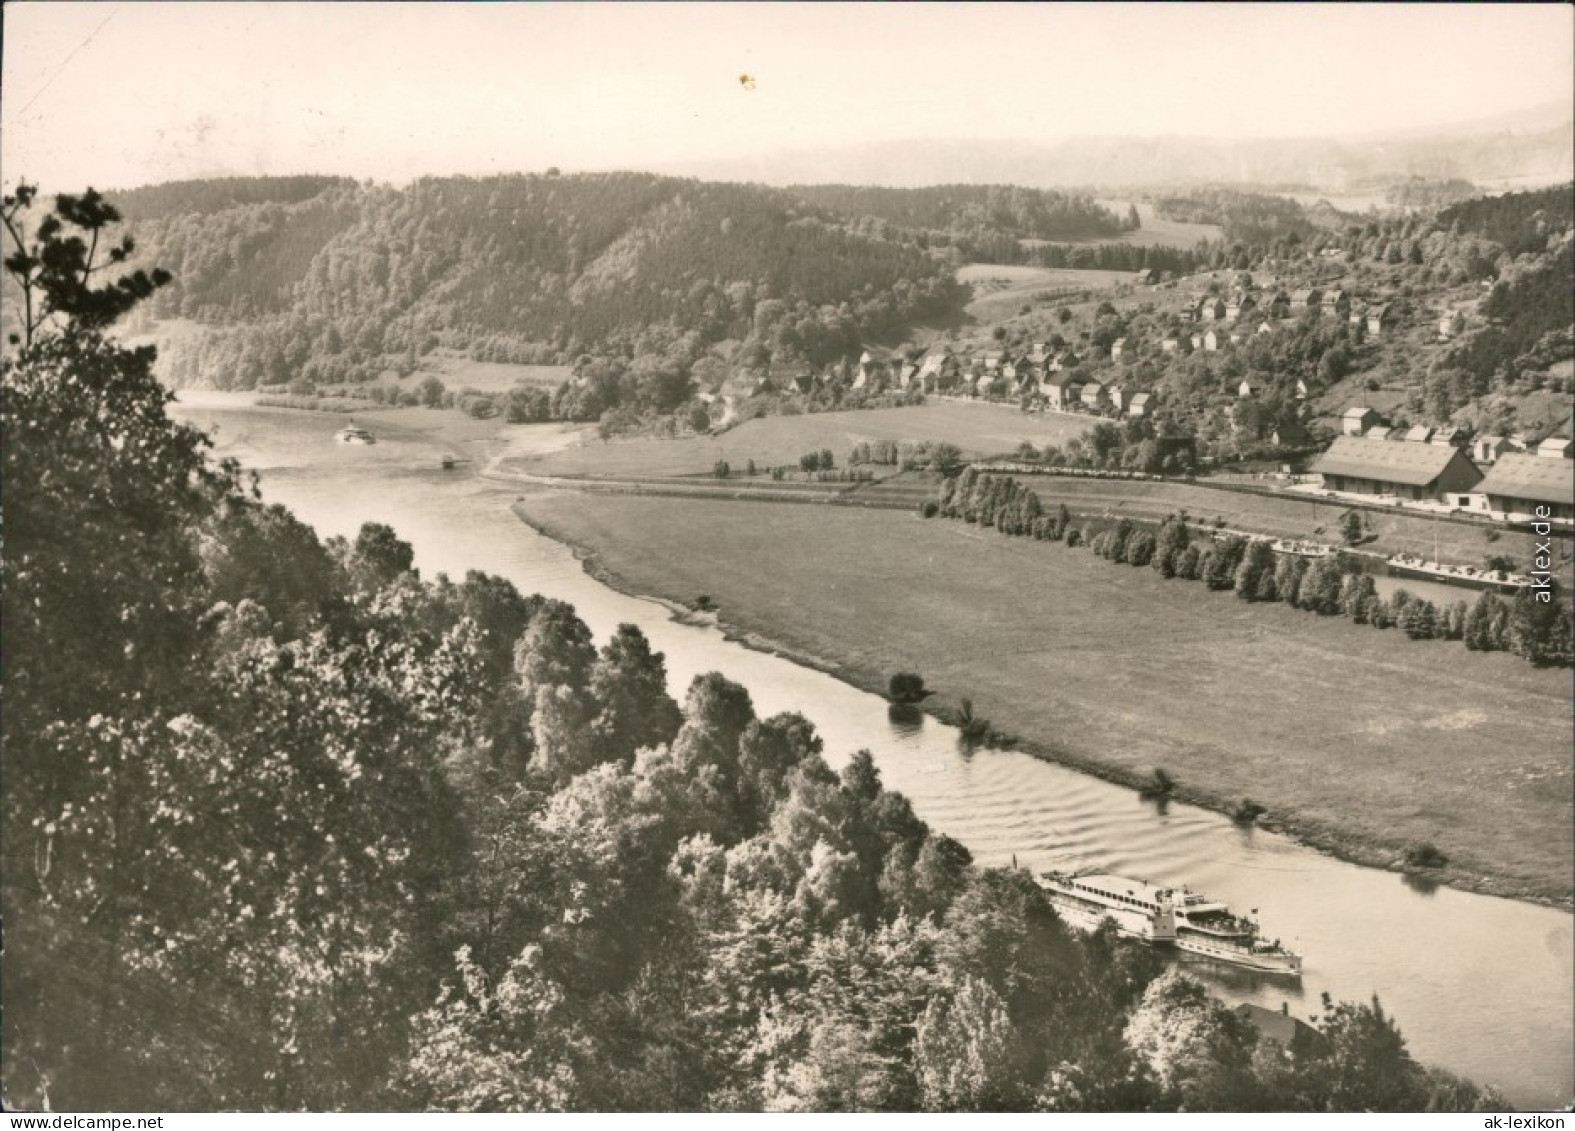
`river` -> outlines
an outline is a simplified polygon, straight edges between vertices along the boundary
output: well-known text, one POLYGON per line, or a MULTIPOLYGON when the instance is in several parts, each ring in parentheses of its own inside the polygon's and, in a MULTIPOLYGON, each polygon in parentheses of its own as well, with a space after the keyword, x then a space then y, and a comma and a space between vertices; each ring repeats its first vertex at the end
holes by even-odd
POLYGON ((443 471, 431 439, 368 419, 380 442, 368 447, 334 444, 330 437, 343 421, 330 416, 246 407, 235 399, 198 394, 178 408, 181 415, 216 431, 217 451, 260 473, 264 498, 287 505, 323 535, 353 535, 364 521, 387 522, 411 545, 424 576, 478 569, 508 578, 521 589, 570 601, 600 639, 621 622, 635 623, 664 654, 676 698, 699 673, 717 669, 748 688, 760 715, 796 709, 816 723, 833 766, 861 747, 873 751, 886 784, 907 794, 924 820, 967 845, 981 864, 1048 868, 1093 867, 1209 893, 1243 912, 1257 908, 1264 930, 1306 955, 1300 984, 1182 959, 1222 997, 1312 1016, 1324 990, 1341 1000, 1380 997, 1420 1059, 1499 1088, 1520 1108, 1562 1107, 1575 1099, 1575 940, 1568 912, 1442 888, 1424 891, 1398 875, 1343 863, 1274 834, 1238 827, 1221 815, 1178 803, 1161 811, 1129 790, 1015 752, 960 749, 955 730, 922 716, 894 720, 886 702, 820 673, 727 640, 718 629, 676 622, 661 604, 619 593, 587 575, 570 550, 523 525, 508 509, 517 492, 462 468, 443 471))

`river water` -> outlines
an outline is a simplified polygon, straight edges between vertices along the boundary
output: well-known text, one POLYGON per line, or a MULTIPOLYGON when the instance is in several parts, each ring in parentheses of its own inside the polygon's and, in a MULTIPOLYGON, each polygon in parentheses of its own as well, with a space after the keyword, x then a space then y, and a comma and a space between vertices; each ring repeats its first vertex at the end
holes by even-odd
POLYGON ((749 689, 759 715, 797 709, 816 723, 833 766, 861 747, 873 751, 886 784, 905 793, 926 822, 966 844, 982 865, 1017 863, 1036 870, 1084 866, 1205 892, 1244 912, 1257 908, 1264 930, 1306 955, 1300 983, 1181 959, 1221 997, 1312 1016, 1324 990, 1343 1000, 1379 996, 1421 1060, 1499 1087, 1520 1108, 1562 1107, 1575 1099, 1575 940, 1569 913, 1449 889, 1419 890, 1399 875, 1346 864, 1271 833, 1237 827, 1223 816, 1178 803, 1160 811, 1131 791, 1015 752, 960 749, 955 730, 920 715, 894 719, 886 701, 783 659, 729 642, 714 628, 678 623, 661 604, 621 594, 588 576, 569 549, 536 533, 509 512, 516 491, 465 470, 440 470, 439 449, 417 434, 370 421, 380 440, 368 448, 331 442, 342 421, 326 415, 246 408, 231 399, 196 394, 179 413, 216 431, 217 451, 261 473, 264 498, 283 503, 324 535, 354 535, 363 521, 387 522, 412 546, 424 576, 478 569, 505 577, 522 589, 569 601, 600 639, 621 622, 635 623, 665 655, 674 696, 680 699, 693 676, 716 669, 749 689))

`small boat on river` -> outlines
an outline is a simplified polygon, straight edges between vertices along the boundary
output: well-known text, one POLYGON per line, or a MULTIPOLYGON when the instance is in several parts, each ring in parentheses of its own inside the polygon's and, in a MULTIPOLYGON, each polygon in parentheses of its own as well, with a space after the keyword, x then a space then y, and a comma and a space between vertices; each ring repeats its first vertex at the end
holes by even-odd
POLYGON ((334 438, 338 443, 368 445, 376 443, 375 437, 366 429, 351 423, 334 434, 334 438))

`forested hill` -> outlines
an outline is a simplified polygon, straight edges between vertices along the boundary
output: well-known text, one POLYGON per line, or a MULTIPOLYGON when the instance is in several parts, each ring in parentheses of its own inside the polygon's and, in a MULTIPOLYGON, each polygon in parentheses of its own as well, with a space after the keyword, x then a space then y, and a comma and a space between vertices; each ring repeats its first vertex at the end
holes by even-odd
POLYGON ((873 227, 878 233, 888 226, 924 233, 930 243, 951 243, 966 251, 988 249, 994 243, 1028 238, 1056 241, 1118 236, 1138 225, 1135 212, 1121 218, 1085 195, 1004 185, 945 185, 906 189, 838 184, 793 186, 789 191, 806 201, 852 218, 865 217, 877 222, 873 227))
POLYGON ((211 354, 188 379, 243 386, 295 377, 310 360, 319 379, 356 380, 440 346, 474 351, 484 342, 489 360, 552 363, 592 348, 697 349, 719 340, 746 338, 764 304, 783 306, 796 323, 798 344, 806 357, 837 356, 863 337, 898 332, 913 320, 939 313, 958 300, 948 264, 922 249, 912 233, 871 230, 780 190, 625 173, 424 179, 403 188, 360 188, 325 179, 315 194, 295 179, 247 193, 232 183, 144 191, 127 213, 141 261, 162 265, 179 281, 151 305, 154 318, 186 317, 214 327, 240 327, 222 364, 211 354))
POLYGON ((331 189, 355 189, 356 182, 347 178, 318 175, 246 177, 217 178, 169 182, 127 190, 114 190, 106 193, 129 224, 188 214, 208 214, 249 205, 274 204, 294 204, 317 196, 331 189))

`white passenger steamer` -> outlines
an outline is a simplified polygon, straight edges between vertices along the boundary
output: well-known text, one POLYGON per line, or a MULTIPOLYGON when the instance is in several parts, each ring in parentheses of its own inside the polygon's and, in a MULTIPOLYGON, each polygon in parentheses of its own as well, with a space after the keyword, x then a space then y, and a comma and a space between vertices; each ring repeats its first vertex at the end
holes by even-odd
POLYGON ((1226 905, 1186 889, 1158 888, 1145 882, 1110 874, 1079 874, 1054 872, 1043 874, 1038 881, 1052 903, 1068 922, 1085 929, 1095 929, 1108 918, 1121 934, 1157 945, 1169 946, 1209 959, 1272 974, 1300 976, 1303 958, 1275 941, 1262 939, 1255 921, 1233 914, 1226 905))

